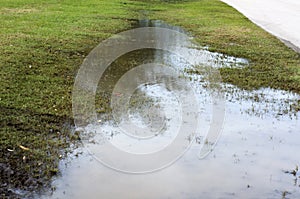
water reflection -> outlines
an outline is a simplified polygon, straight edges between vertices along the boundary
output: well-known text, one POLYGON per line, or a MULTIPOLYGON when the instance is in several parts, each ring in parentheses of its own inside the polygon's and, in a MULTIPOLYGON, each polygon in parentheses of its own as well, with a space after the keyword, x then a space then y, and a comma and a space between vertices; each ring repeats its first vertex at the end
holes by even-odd
MULTIPOLYGON (((75 159, 70 156, 71 161, 65 160, 61 162, 62 176, 57 178, 53 183, 57 190, 51 195, 43 196, 47 198, 281 198, 285 196, 293 198, 300 198, 300 186, 297 180, 300 177, 298 171, 292 173, 300 162, 299 146, 300 136, 299 112, 293 111, 291 107, 299 101, 299 95, 288 92, 266 88, 254 91, 247 91, 241 90, 232 85, 220 84, 226 97, 226 120, 223 127, 223 133, 214 151, 203 160, 198 159, 199 145, 205 142, 203 132, 207 132, 211 121, 211 106, 212 102, 205 73, 192 73, 196 66, 168 52, 160 50, 146 49, 148 50, 135 51, 121 57, 113 63, 99 82, 98 91, 98 97, 102 99, 106 98, 106 106, 110 104, 111 95, 119 96, 125 93, 120 91, 114 92, 114 87, 125 72, 129 71, 138 65, 150 63, 156 61, 174 67, 180 73, 179 78, 188 79, 198 98, 201 112, 200 125, 196 136, 196 140, 184 156, 178 161, 166 169, 153 173, 141 175, 135 175, 117 172, 100 164, 83 148, 77 149, 84 154, 75 159)), ((156 104, 166 108, 167 115, 163 116, 159 114, 154 118, 164 117, 178 121, 171 116, 179 115, 178 101, 166 84, 146 84, 138 88, 131 99, 130 108, 130 118, 142 127, 152 123, 154 128, 161 128, 160 120, 151 121, 151 117, 144 115, 146 109, 156 104), (173 109, 167 108, 170 103, 173 109), (136 101, 141 103, 132 103, 136 101)), ((102 100, 97 105, 102 126, 107 132, 105 138, 92 137, 91 146, 97 147, 102 144, 98 140, 109 139, 124 149, 136 151, 136 147, 145 152, 161 145, 158 141, 139 146, 139 140, 134 143, 123 142, 122 133, 115 128, 116 121, 113 121, 109 113, 103 114, 101 110, 104 105, 102 100)), ((247 64, 247 60, 211 53, 207 51, 205 61, 220 57, 228 57, 222 60, 223 67, 243 67, 247 64)), ((166 27, 184 31, 178 27, 173 27, 160 21, 146 21, 140 21, 140 26, 166 27)), ((186 58, 190 52, 194 55, 201 51, 202 61, 204 49, 196 49, 191 45, 191 50, 183 53, 186 58)), ((173 138, 168 133, 161 136, 159 142, 168 141, 173 138)), ((152 75, 146 72, 141 79, 147 76, 152 75)), ((172 123, 163 127, 168 128, 175 124, 172 123)), ((215 62, 216 66, 220 66, 220 60, 215 62)), ((172 90, 179 86, 174 84, 172 90)), ((193 62, 199 63, 198 59, 193 62)))

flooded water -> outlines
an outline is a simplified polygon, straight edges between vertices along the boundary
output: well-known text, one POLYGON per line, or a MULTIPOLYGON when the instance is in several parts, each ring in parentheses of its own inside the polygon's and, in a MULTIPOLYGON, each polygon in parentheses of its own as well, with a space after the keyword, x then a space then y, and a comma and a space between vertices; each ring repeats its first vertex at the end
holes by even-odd
MULTIPOLYGON (((220 76, 214 76, 217 87, 209 85, 211 78, 207 76, 207 64, 215 70, 221 67, 247 67, 247 60, 210 52, 190 42, 177 40, 178 45, 186 45, 179 52, 186 60, 166 51, 153 49, 136 50, 118 58, 103 75, 97 89, 98 97, 108 96, 107 104, 111 104, 113 111, 109 113, 102 113, 103 104, 95 102, 98 113, 98 124, 89 125, 82 131, 84 147, 78 149, 72 154, 81 154, 77 157, 71 156, 60 163, 61 175, 53 181, 54 192, 50 194, 45 194, 42 198, 172 198, 300 198, 300 173, 297 166, 300 162, 300 131, 299 112, 293 110, 293 106, 299 102, 300 96, 289 92, 265 88, 253 91, 242 90, 232 85, 221 83, 220 76), (176 143, 175 147, 171 148, 172 153, 163 154, 158 161, 119 155, 113 150, 103 150, 107 141, 116 148, 131 154, 149 154, 164 150, 172 143, 176 143), (219 130, 211 127, 217 114, 222 133, 209 137, 210 130, 219 130), (185 125, 182 138, 176 133, 184 119, 189 119, 183 124, 196 119, 196 125, 185 125), (218 141, 215 147, 211 146, 207 149, 208 140, 218 141), (128 132, 131 123, 135 123, 137 131, 128 132), (126 110, 121 105, 123 100, 128 100, 126 110), (187 95, 190 101, 194 96, 196 100, 185 103, 187 95), (184 115, 183 107, 191 111, 184 115), (214 88, 218 88, 217 101, 214 88), (165 66, 157 64, 151 66, 152 62, 161 63, 165 66), (172 155, 178 149, 177 157, 172 155), (147 67, 147 72, 143 71, 143 67, 147 67), (130 93, 130 98, 124 97, 130 93), (99 156, 105 156, 103 161, 99 156), (206 155, 209 150, 213 151, 206 155)), ((160 27, 185 32, 179 27, 174 27, 159 21, 149 21, 145 20, 140 22, 139 27, 160 27)))

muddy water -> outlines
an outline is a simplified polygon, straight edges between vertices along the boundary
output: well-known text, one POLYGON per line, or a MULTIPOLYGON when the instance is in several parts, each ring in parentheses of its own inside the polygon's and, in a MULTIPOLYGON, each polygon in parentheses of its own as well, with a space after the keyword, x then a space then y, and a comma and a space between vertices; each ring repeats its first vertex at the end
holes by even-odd
MULTIPOLYGON (((300 172, 297 174, 297 165, 300 165, 300 124, 299 119, 300 113, 293 111, 291 107, 300 99, 299 95, 283 91, 265 88, 251 92, 239 89, 232 85, 224 84, 219 85, 225 98, 225 118, 222 129, 222 133, 213 151, 204 158, 199 158, 199 152, 205 141, 205 136, 212 121, 212 100, 207 82, 204 74, 192 72, 198 68, 197 63, 205 64, 209 63, 213 68, 226 67, 247 67, 248 61, 244 59, 231 57, 216 53, 211 53, 204 48, 196 48, 191 44, 189 50, 185 50, 185 56, 195 56, 194 63, 187 62, 168 52, 150 49, 133 52, 120 58, 112 64, 111 68, 99 84, 99 94, 113 92, 117 97, 123 95, 122 90, 115 92, 112 86, 122 78, 122 74, 131 70, 137 65, 142 63, 146 64, 154 61, 170 65, 180 74, 177 78, 187 80, 197 97, 200 114, 199 121, 194 140, 184 155, 174 163, 161 170, 144 174, 133 174, 117 171, 102 164, 95 156, 95 152, 101 148, 103 140, 107 140, 123 150, 132 153, 146 153, 160 150, 175 139, 174 128, 179 122, 181 113, 179 108, 180 102, 174 93, 182 87, 174 82, 162 81, 158 83, 140 85, 132 95, 129 113, 130 120, 137 124, 140 128, 150 125, 154 131, 162 127, 159 135, 146 132, 142 134, 126 136, 123 131, 119 130, 116 120, 122 120, 124 116, 120 114, 114 119, 108 114, 98 114, 99 124, 89 126, 89 131, 94 132, 86 145, 73 153, 80 156, 61 161, 61 176, 53 181, 54 193, 44 195, 42 198, 161 198, 300 198, 300 172), (152 117, 144 113, 149 109, 153 110, 152 117), (97 133, 98 128, 104 129, 101 134, 97 133), (163 110, 165 114, 161 114, 157 109, 163 110), (136 135, 141 139, 131 139, 136 135), (162 126, 161 121, 166 121, 162 126)), ((145 21, 140 21, 140 26, 150 26, 170 28, 177 31, 184 32, 180 27, 173 27, 158 21, 145 21)), ((140 78, 152 78, 151 73, 143 73, 140 78)), ((162 69, 158 67, 157 72, 162 69)))

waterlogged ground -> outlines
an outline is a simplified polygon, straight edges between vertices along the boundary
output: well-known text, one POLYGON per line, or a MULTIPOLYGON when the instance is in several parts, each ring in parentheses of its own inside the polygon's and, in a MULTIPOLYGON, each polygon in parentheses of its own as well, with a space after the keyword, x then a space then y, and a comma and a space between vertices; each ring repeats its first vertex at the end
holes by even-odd
MULTIPOLYGON (((61 175, 52 182, 52 193, 45 194, 42 198, 220 198, 300 198, 300 173, 297 166, 300 165, 299 143, 300 139, 300 127, 298 107, 300 96, 289 92, 267 88, 250 91, 242 90, 232 85, 223 83, 216 72, 211 78, 211 72, 224 67, 247 67, 248 61, 241 58, 229 57, 223 54, 211 53, 204 48, 197 47, 192 44, 179 52, 188 60, 195 60, 192 64, 169 52, 151 49, 137 51, 124 55, 114 62, 101 80, 99 84, 97 97, 107 98, 107 104, 96 103, 98 114, 98 124, 90 125, 81 132, 83 146, 74 152, 75 156, 71 156, 60 163, 61 175), (173 142, 176 136, 176 129, 181 121, 180 99, 175 95, 180 91, 188 88, 181 84, 188 82, 196 97, 199 116, 194 140, 188 136, 183 141, 191 144, 185 154, 175 162, 163 169, 153 172, 142 174, 135 174, 117 171, 101 163, 101 151, 106 142, 110 142, 116 147, 128 152, 142 154, 162 150, 167 145, 173 142), (162 81, 154 83, 141 84, 131 95, 127 118, 124 112, 119 112, 113 117, 110 112, 103 113, 104 107, 109 105, 111 96, 118 99, 125 95, 125 90, 114 90, 113 86, 124 78, 122 75, 136 69, 136 65, 149 63, 153 61, 163 63, 174 68, 175 72, 179 74, 173 81, 162 81), (201 151, 207 144, 207 134, 213 121, 213 106, 217 103, 214 99, 216 90, 223 95, 225 103, 225 114, 221 134, 215 147, 209 155, 201 158, 201 151), (150 126, 156 131, 150 132, 132 132, 129 137, 118 126, 120 122, 128 119, 141 128, 150 126), (133 139, 137 136, 144 139, 133 139)), ((159 21, 145 21, 140 22, 141 27, 150 26, 165 27, 185 32, 178 27, 169 26, 159 21)), ((158 66, 152 70, 162 77, 166 72, 166 67, 158 66)), ((134 71, 142 79, 151 79, 154 73, 145 73, 134 71)), ((112 150, 111 159, 116 156, 112 150)), ((120 158, 120 165, 126 159, 120 158)), ((136 165, 143 165, 143 162, 136 162, 136 165)), ((177 41, 179 45, 187 41, 177 41)), ((114 107, 118 110, 123 107, 114 107)))
MULTIPOLYGON (((92 198, 118 198, 122 197, 135 198, 257 198, 280 198, 285 194, 292 198, 300 198, 299 174, 292 174, 299 162, 299 132, 300 124, 297 119, 291 119, 287 116, 282 116, 277 119, 272 116, 264 115, 259 116, 244 114, 240 110, 245 110, 242 105, 227 102, 226 119, 221 137, 213 152, 204 159, 198 159, 199 148, 196 142, 179 161, 167 168, 158 172, 141 175, 125 174, 106 167, 96 160, 84 149, 80 150, 83 154, 69 162, 61 162, 62 176, 53 182, 56 189, 50 198, 81 198, 85 197, 92 198)), ((251 102, 242 102, 251 106, 251 102)))
MULTIPOLYGON (((70 0, 58 1, 54 0, 40 1, 29 0, 15 1, 2 0, 0 6, 1 19, 0 50, 0 84, 1 90, 0 101, 0 195, 4 198, 25 198, 48 189, 53 176, 60 175, 59 162, 66 157, 78 140, 78 133, 71 132, 74 123, 72 111, 72 90, 76 73, 83 60, 98 43, 116 33, 132 28, 131 24, 144 16, 154 19, 161 19, 185 28, 201 46, 194 46, 196 50, 182 51, 198 54, 200 62, 207 55, 209 62, 213 64, 216 58, 223 58, 226 54, 241 58, 248 58, 249 67, 240 62, 227 64, 227 61, 235 62, 236 58, 231 57, 225 62, 227 66, 220 69, 223 81, 247 89, 267 87, 300 92, 299 54, 291 50, 277 39, 252 23, 240 13, 218 0, 185 1, 187 0, 153 0, 149 1, 139 0, 130 1, 124 0, 90 0, 79 3, 70 0), (208 49, 222 54, 202 51, 208 49)), ((151 84, 149 88, 139 87, 135 94, 136 99, 133 100, 130 118, 142 127, 152 123, 159 126, 161 121, 154 117, 148 119, 143 111, 145 105, 149 107, 149 113, 163 119, 170 115, 160 115, 160 107, 167 109, 169 101, 174 106, 179 104, 174 97, 174 90, 151 84), (159 95, 147 96, 154 89, 159 95), (134 102, 139 99, 146 100, 144 104, 134 102), (170 97, 159 96, 161 91, 170 97), (161 106, 154 106, 156 100, 161 106)), ((156 57, 160 52, 132 52, 132 65, 120 59, 107 72, 107 80, 103 87, 99 86, 96 102, 97 111, 101 116, 99 124, 105 127, 112 127, 109 113, 106 117, 102 114, 108 110, 111 90, 108 85, 115 85, 117 79, 133 66, 141 64, 139 58, 144 59, 148 56, 156 57), (147 56, 136 56, 135 53, 146 53, 147 56)), ((186 81, 193 81, 193 73, 203 85, 198 90, 205 92, 207 77, 207 69, 201 65, 198 71, 188 66, 180 77, 186 77, 186 81)), ((293 110, 300 110, 299 102, 281 100, 281 110, 267 113, 279 118, 283 115, 293 116, 293 110)), ((208 106, 203 109, 204 100, 211 99, 202 97, 199 103, 201 118, 206 114, 211 116, 208 106)), ((261 111, 259 102, 253 112, 251 103, 246 112, 257 113, 273 110, 270 106, 261 111)), ((244 90, 243 94, 229 95, 227 100, 236 100, 244 96, 244 90)), ((263 96, 252 94, 245 99, 261 100, 263 96)), ((117 99, 122 98, 122 93, 115 93, 117 99)), ((153 22, 143 20, 144 26, 153 22)), ((269 100, 276 100, 271 95, 269 100)), ((106 135, 106 140, 111 136, 106 135)), ((160 134, 159 141, 163 138, 160 134)), ((112 137, 119 138, 120 135, 112 137)))

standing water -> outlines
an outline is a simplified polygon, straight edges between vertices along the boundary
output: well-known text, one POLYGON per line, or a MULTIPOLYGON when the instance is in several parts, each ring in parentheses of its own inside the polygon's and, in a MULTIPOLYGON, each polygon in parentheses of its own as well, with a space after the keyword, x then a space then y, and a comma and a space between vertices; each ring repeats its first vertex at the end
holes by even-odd
MULTIPOLYGON (((208 64, 216 70, 221 67, 247 67, 247 60, 210 52, 203 48, 198 48, 190 42, 188 49, 179 52, 184 57, 193 61, 188 62, 170 52, 159 49, 143 49, 130 52, 120 57, 111 64, 99 81, 95 103, 98 114, 98 124, 89 124, 82 132, 82 139, 86 141, 84 147, 78 149, 74 152, 82 155, 61 161, 61 175, 54 180, 52 185, 56 189, 49 195, 44 195, 43 198, 179 198, 300 198, 300 174, 297 169, 300 162, 300 132, 299 113, 290 108, 300 100, 300 96, 289 92, 267 88, 251 91, 242 90, 232 85, 219 82, 218 87, 225 99, 225 119, 222 124, 222 132, 216 145, 207 156, 201 156, 201 151, 207 142, 207 134, 213 121, 213 112, 212 87, 208 85, 208 79, 199 67, 208 64), (145 167, 149 166, 148 172, 128 172, 126 166, 117 168, 106 164, 97 158, 105 142, 110 142, 117 148, 127 152, 145 154, 162 150, 177 138, 176 129, 182 118, 182 112, 177 94, 190 95, 184 84, 187 80, 192 91, 192 95, 196 96, 199 112, 195 134, 187 132, 184 141, 178 143, 179 148, 183 142, 189 143, 185 151, 174 161, 156 170, 151 167, 152 163, 135 162, 139 171, 141 165, 145 167), (124 115, 123 107, 119 107, 121 97, 125 95, 129 86, 128 80, 133 78, 132 74, 138 74, 135 78, 148 79, 148 83, 140 84, 131 94, 129 106, 124 115), (128 135, 119 126, 124 120, 129 120, 141 129, 128 135), (165 75, 174 73, 166 67, 152 66, 152 62, 161 63, 172 67, 179 74, 175 80, 165 75), (143 73, 138 66, 142 64, 150 69, 147 73, 143 73), (105 108, 110 103, 115 105, 115 110, 110 111, 105 108), (158 74, 160 81, 153 83, 153 73, 158 74), (142 131, 147 126, 151 126, 152 131, 142 131), (98 102, 98 98, 105 99, 110 97, 114 100, 102 100, 98 102), (116 89, 115 84, 121 85, 116 89), (163 114, 158 110, 163 110, 163 114)), ((160 21, 151 21, 145 20, 140 22, 140 27, 159 27, 184 32, 181 28, 171 26, 160 21)), ((186 45, 186 41, 176 40, 177 46, 186 45)), ((120 157, 118 164, 122 165, 123 158, 120 157)), ((111 158, 117 157, 112 150, 111 158)), ((187 126, 185 128, 192 131, 193 127, 187 126)), ((126 121, 123 126, 126 130, 126 121)))

